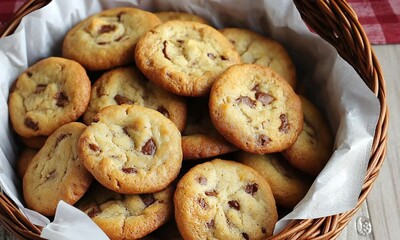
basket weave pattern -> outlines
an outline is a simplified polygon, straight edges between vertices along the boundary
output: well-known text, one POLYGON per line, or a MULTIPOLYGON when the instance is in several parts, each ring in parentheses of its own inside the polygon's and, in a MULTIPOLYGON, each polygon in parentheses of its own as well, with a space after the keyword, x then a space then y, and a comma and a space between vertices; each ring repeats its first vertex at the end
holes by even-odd
MULTIPOLYGON (((281 233, 272 237, 272 239, 333 239, 337 237, 360 207, 370 191, 385 158, 387 147, 388 112, 386 100, 386 88, 381 69, 366 35, 355 14, 346 1, 342 0, 315 0, 309 1, 293 0, 305 22, 319 35, 337 49, 338 53, 355 69, 369 88, 379 100, 381 109, 376 129, 367 172, 357 205, 353 210, 340 214, 317 219, 297 220, 292 221, 281 233)), ((0 196, 0 221, 7 230, 17 237, 23 239, 40 239, 41 228, 32 224, 18 209, 12 201, 1 191, 0 196)), ((28 0, 16 13, 14 19, 0 33, 0 38, 12 34, 23 17, 32 11, 40 9, 52 0, 28 0)))

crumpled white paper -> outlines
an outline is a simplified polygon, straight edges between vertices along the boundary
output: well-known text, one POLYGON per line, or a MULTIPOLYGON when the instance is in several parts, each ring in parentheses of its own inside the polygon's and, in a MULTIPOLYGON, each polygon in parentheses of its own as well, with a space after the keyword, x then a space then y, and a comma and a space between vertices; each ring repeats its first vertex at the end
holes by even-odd
POLYGON ((296 206, 294 210, 277 223, 276 231, 280 231, 289 219, 297 219, 316 218, 340 213, 354 208, 362 186, 369 157, 375 128, 379 114, 379 102, 351 67, 339 57, 333 47, 308 30, 293 3, 289 0, 279 1, 255 0, 250 1, 234 0, 188 0, 184 1, 164 0, 118 0, 114 1, 100 0, 53 0, 49 5, 26 16, 14 34, 0 40, 0 125, 3 129, 0 133, 0 186, 29 218, 35 224, 45 226, 41 236, 50 239, 108 239, 104 234, 85 214, 63 202, 59 204, 55 219, 52 223, 45 217, 24 207, 21 203, 22 197, 19 191, 21 183, 13 170, 17 162, 17 148, 8 118, 8 108, 7 101, 10 87, 19 74, 29 66, 41 59, 50 56, 59 56, 64 35, 71 27, 88 16, 107 8, 125 6, 135 6, 148 10, 177 10, 195 13, 204 17, 217 27, 237 27, 248 28, 277 40, 285 46, 295 63, 299 80, 307 82, 307 89, 313 91, 312 99, 326 115, 332 130, 336 134, 335 151, 328 164, 315 181, 305 198, 296 206))

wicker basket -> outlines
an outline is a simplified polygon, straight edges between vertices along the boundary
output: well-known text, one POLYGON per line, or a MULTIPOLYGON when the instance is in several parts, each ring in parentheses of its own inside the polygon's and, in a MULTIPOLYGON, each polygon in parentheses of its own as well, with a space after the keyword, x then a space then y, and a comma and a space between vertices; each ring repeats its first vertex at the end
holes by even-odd
MULTIPOLYGON (((310 1, 294 0, 297 7, 304 21, 318 34, 336 48, 339 54, 355 69, 372 92, 376 95, 380 102, 380 115, 376 129, 367 172, 357 206, 353 210, 340 214, 317 219, 297 220, 292 221, 281 233, 272 237, 272 239, 333 239, 337 237, 359 208, 369 193, 382 165, 386 154, 387 144, 388 110, 386 100, 386 88, 381 69, 372 49, 367 37, 354 12, 345 0, 316 0, 310 1)), ((0 220, 4 227, 18 238, 25 239, 40 239, 41 228, 32 224, 18 209, 15 205, 2 191, 0 197, 0 220)), ((0 38, 12 34, 22 18, 29 13, 48 4, 52 0, 28 0, 16 13, 14 18, 0 33, 0 38)))

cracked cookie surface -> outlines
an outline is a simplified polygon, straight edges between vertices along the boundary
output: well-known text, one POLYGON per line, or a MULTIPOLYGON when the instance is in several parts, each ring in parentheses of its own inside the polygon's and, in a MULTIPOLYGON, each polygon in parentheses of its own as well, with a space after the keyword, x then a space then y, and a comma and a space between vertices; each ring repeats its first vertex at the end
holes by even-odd
POLYGON ((179 229, 184 239, 264 239, 271 236, 277 219, 277 211, 274 199, 270 188, 266 180, 261 177, 257 171, 245 165, 231 161, 217 159, 212 161, 197 165, 184 175, 178 184, 174 196, 175 217, 179 229))
POLYGON ((77 143, 80 136, 87 126, 81 123, 73 122, 62 126, 49 136, 45 144, 32 160, 27 169, 23 179, 23 194, 27 207, 47 216, 54 216, 58 202, 61 200, 73 205, 82 197, 89 187, 93 178, 91 174, 86 169, 78 156, 77 149, 77 143))
POLYGON ((244 152, 240 152, 237 157, 238 161, 257 170, 267 181, 269 184, 273 193, 277 205, 291 210, 306 194, 310 187, 312 182, 310 177, 299 171, 287 163, 287 161, 282 157, 280 153, 267 154, 263 155, 253 154, 244 152))
POLYGON ((312 176, 317 176, 324 167, 330 158, 333 150, 333 136, 323 116, 316 106, 304 97, 300 97, 304 114, 304 125, 303 130, 294 144, 284 151, 282 153, 287 160, 296 168, 312 176))
POLYGON ((59 127, 64 124, 75 121, 83 114, 87 107, 90 98, 91 84, 84 68, 76 62, 71 60, 55 57, 51 57, 40 61, 30 67, 23 73, 19 77, 14 86, 11 90, 9 98, 9 111, 10 117, 14 130, 23 137, 28 138, 39 136, 48 136, 59 127))
POLYGON ((206 24, 208 24, 207 20, 197 15, 183 12, 175 12, 171 11, 169 12, 156 12, 154 13, 163 23, 169 21, 173 20, 188 21, 192 21, 201 23, 206 24))
POLYGON ((107 235, 111 239, 138 239, 154 231, 172 217, 173 213, 173 187, 170 186, 159 192, 147 194, 130 194, 128 195, 117 193, 105 188, 98 183, 95 183, 86 194, 75 206, 80 209, 88 215, 107 235))
POLYGON ((262 154, 281 151, 292 145, 296 140, 302 129, 303 123, 303 116, 300 100, 288 83, 272 70, 268 68, 253 64, 242 64, 230 67, 214 82, 210 94, 209 108, 212 121, 217 130, 229 141, 241 149, 253 153, 262 154))
POLYGON ((81 136, 78 145, 78 152, 85 166, 102 185, 117 192, 128 194, 145 193, 149 193, 161 190, 168 186, 177 176, 181 167, 182 161, 181 136, 179 131, 174 123, 157 111, 139 106, 123 104, 124 105, 115 105, 104 108, 93 118, 93 122, 84 132, 81 136))
POLYGON ((138 68, 152 81, 166 89, 176 94, 186 96, 202 96, 208 93, 214 80, 227 68, 232 65, 240 63, 240 57, 230 42, 217 30, 207 25, 195 22, 175 21, 169 21, 158 26, 147 33, 140 39, 135 50, 135 58, 138 68))
POLYGON ((186 123, 187 111, 185 100, 183 98, 170 93, 148 81, 137 69, 131 67, 127 68, 120 68, 114 69, 104 74, 93 84, 90 103, 84 115, 84 121, 86 124, 90 124, 94 115, 101 109, 107 106, 125 104, 132 104, 147 107, 158 111, 175 123, 175 124, 181 132, 184 128, 186 123))
POLYGON ((132 61, 132 56, 136 44, 139 38, 147 31, 160 24, 160 20, 153 14, 149 12, 134 8, 113 8, 91 16, 78 24, 69 31, 66 36, 63 43, 63 56, 67 58, 73 59, 82 64, 86 69, 93 70, 103 70, 127 64, 132 61))
POLYGON ((297 82, 296 76, 296 72, 294 64, 284 47, 276 41, 258 34, 249 30, 236 28, 227 28, 220 31, 233 44, 240 55, 243 63, 258 64, 262 66, 269 67, 277 73, 291 85, 294 90, 297 82))

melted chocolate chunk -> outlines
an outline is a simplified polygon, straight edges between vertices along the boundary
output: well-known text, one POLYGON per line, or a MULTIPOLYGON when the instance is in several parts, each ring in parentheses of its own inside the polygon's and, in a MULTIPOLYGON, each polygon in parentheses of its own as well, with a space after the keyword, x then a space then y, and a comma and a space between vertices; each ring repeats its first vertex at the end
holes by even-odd
POLYGON ((157 108, 157 111, 164 115, 164 116, 168 118, 169 116, 169 112, 162 106, 161 106, 157 108))
POLYGON ((200 185, 206 185, 207 183, 207 178, 206 178, 202 176, 201 176, 197 178, 197 182, 198 181, 200 185))
POLYGON ((167 48, 166 50, 167 46, 167 41, 164 41, 163 44, 163 50, 162 51, 165 58, 171 61, 170 57, 167 55, 167 48))
POLYGON ((215 191, 217 190, 213 190, 211 191, 207 191, 206 190, 205 195, 210 196, 216 196, 219 194, 215 191))
POLYGON ((122 170, 124 173, 131 174, 136 174, 137 173, 137 169, 133 167, 128 167, 130 168, 122 168, 122 170))
POLYGON ((267 232, 265 227, 262 227, 261 230, 263 234, 266 234, 267 232))
POLYGON ((141 152, 146 155, 154 155, 156 151, 157 148, 155 143, 153 139, 152 138, 148 140, 143 147, 142 146, 141 152))
POLYGON ((250 106, 248 107, 254 108, 256 106, 256 102, 250 98, 246 96, 240 96, 240 97, 236 99, 236 102, 240 104, 244 104, 250 106))
POLYGON ((59 136, 58 137, 56 140, 55 148, 56 147, 57 147, 60 142, 69 136, 73 135, 70 133, 68 134, 62 134, 59 136))
POLYGON ((243 238, 247 240, 249 240, 249 235, 246 233, 242 233, 243 238))
POLYGON ((202 198, 199 198, 198 200, 198 204, 204 209, 208 209, 208 205, 206 201, 202 198))
POLYGON ((38 85, 37 86, 35 92, 35 94, 38 94, 42 92, 46 89, 47 85, 45 84, 40 84, 38 85))
POLYGON ((207 228, 214 228, 215 224, 215 221, 213 220, 210 221, 206 223, 207 228))
POLYGON ((90 218, 93 218, 101 213, 101 211, 99 207, 98 206, 94 206, 87 214, 90 218))
POLYGON ((140 195, 140 197, 145 205, 147 207, 151 205, 156 202, 156 200, 153 195, 154 194, 144 194, 140 195))
POLYGON ((281 124, 279 128, 280 133, 281 132, 288 133, 290 126, 288 122, 288 120, 286 114, 281 114, 280 116, 281 124))
POLYGON ((265 135, 260 135, 258 141, 259 144, 263 146, 265 146, 267 144, 271 141, 269 137, 265 135))
POLYGON ((234 209, 239 211, 240 209, 240 204, 235 200, 230 200, 232 201, 228 201, 229 206, 230 208, 234 208, 234 209))
POLYGON ((114 99, 117 103, 118 105, 125 104, 133 104, 133 101, 125 97, 120 95, 116 95, 114 98, 114 99))
POLYGON ((101 45, 106 45, 111 43, 109 42, 99 42, 96 44, 101 45))
POLYGON ((115 31, 116 27, 115 25, 102 25, 98 32, 98 34, 108 33, 114 31, 115 31))
POLYGON ((213 60, 217 57, 215 55, 211 53, 207 53, 207 57, 213 60))
POLYGON ((24 122, 25 125, 29 128, 35 131, 38 131, 39 129, 38 123, 34 122, 31 118, 27 117, 24 122))
POLYGON ((228 60, 230 59, 222 55, 220 57, 223 61, 228 60))
POLYGON ((253 183, 251 184, 247 184, 245 188, 245 192, 252 195, 253 197, 254 195, 258 190, 258 185, 257 183, 253 183))
POLYGON ((30 78, 31 78, 33 74, 30 72, 26 72, 27 76, 30 78))
POLYGON ((255 96, 257 101, 261 102, 263 105, 264 106, 268 105, 272 102, 274 101, 274 97, 273 97, 270 95, 266 93, 262 92, 256 92, 255 96))
POLYGON ((100 151, 100 147, 99 146, 95 144, 89 143, 89 148, 94 151, 96 151, 94 152, 100 151))
POLYGON ((56 105, 60 107, 65 107, 68 103, 68 98, 63 92, 59 92, 55 95, 54 99, 56 99, 56 105))

